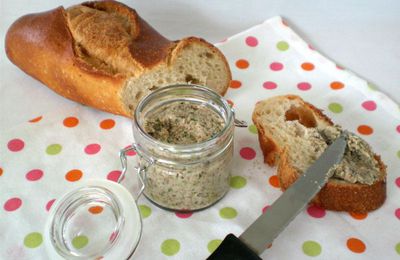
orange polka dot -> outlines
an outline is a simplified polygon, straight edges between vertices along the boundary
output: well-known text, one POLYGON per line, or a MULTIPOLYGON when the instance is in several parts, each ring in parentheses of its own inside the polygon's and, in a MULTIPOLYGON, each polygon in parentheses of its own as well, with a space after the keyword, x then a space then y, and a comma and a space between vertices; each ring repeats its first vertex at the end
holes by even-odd
POLYGON ((279 188, 280 186, 279 180, 277 176, 278 175, 274 175, 270 177, 269 180, 270 185, 276 188, 279 188))
POLYGON ((42 118, 42 116, 40 116, 35 118, 34 118, 28 121, 31 123, 34 123, 39 122, 42 118))
POLYGON ((357 129, 358 132, 363 135, 371 135, 373 132, 373 128, 369 127, 371 126, 365 125, 360 125, 357 129))
POLYGON ((302 69, 308 71, 312 71, 315 67, 312 63, 306 62, 301 64, 302 69))
POLYGON ((227 101, 230 106, 233 107, 234 106, 234 102, 233 101, 228 99, 227 101))
POLYGON ((0 168, 0 176, 4 175, 3 174, 3 170, 4 169, 0 168))
POLYGON ((103 211, 103 207, 99 206, 93 206, 89 208, 88 211, 93 214, 99 214, 103 211))
POLYGON ((249 62, 247 60, 243 59, 240 59, 236 61, 236 66, 240 69, 245 69, 249 67, 249 62))
POLYGON ((103 129, 107 130, 113 128, 115 125, 115 121, 112 119, 106 119, 102 121, 101 120, 100 127, 103 129))
POLYGON ((359 214, 361 213, 356 213, 350 212, 349 214, 355 219, 360 220, 365 219, 368 215, 367 213, 363 213, 359 214))
POLYGON ((335 82, 331 82, 330 85, 331 89, 336 90, 344 88, 344 84, 343 83, 338 81, 333 81, 335 82))
POLYGON ((74 117, 68 117, 63 120, 63 124, 66 128, 67 127, 71 128, 77 126, 79 122, 78 118, 74 117))
POLYGON ((365 246, 364 242, 359 239, 355 238, 351 238, 347 240, 347 246, 349 249, 350 250, 355 253, 362 253, 366 250, 366 246, 365 246))
POLYGON ((231 80, 230 85, 230 87, 236 89, 241 87, 242 85, 242 83, 240 81, 236 80, 231 80))
POLYGON ((74 182, 79 180, 79 178, 80 180, 83 174, 82 171, 77 169, 72 169, 74 170, 70 170, 65 176, 65 179, 71 182, 74 182))

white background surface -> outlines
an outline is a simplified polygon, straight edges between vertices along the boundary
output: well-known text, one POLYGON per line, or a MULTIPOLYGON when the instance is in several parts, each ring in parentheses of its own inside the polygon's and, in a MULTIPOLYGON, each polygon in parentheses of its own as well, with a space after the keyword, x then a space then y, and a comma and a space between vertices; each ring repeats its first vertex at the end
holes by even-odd
MULTIPOLYGON (((323 54, 378 86, 384 92, 398 103, 400 102, 400 14, 400 1, 394 0, 366 1, 299 1, 233 0, 227 1, 217 0, 199 1, 179 0, 171 1, 141 0, 122 1, 136 9, 141 16, 167 38, 176 39, 191 35, 202 37, 211 42, 216 42, 256 25, 273 16, 280 15, 287 20, 291 27, 323 54)), ((0 29, 1 40, 0 50, 1 64, 0 71, 0 129, 7 128, 47 112, 56 110, 60 105, 73 106, 74 104, 58 96, 38 82, 27 76, 8 61, 4 49, 5 34, 11 23, 24 14, 52 9, 60 5, 68 6, 82 1, 76 0, 57 1, 31 0, 1 0, 0 29)))

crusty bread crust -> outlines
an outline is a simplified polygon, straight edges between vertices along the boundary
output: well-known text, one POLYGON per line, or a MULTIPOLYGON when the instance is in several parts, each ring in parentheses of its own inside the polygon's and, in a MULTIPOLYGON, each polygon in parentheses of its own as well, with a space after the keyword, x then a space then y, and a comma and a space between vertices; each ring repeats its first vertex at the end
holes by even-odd
MULTIPOLYGON (((375 154, 375 158, 378 162, 381 174, 376 182, 370 185, 356 183, 354 184, 339 180, 331 179, 328 182, 314 198, 311 203, 327 210, 344 211, 358 213, 365 213, 379 208, 384 202, 386 198, 386 167, 379 156, 375 154)), ((265 162, 271 166, 277 165, 277 174, 280 184, 280 186, 283 191, 290 187, 297 179, 300 175, 299 171, 290 163, 288 154, 289 152, 289 147, 280 147, 274 139, 268 129, 264 127, 260 119, 260 115, 262 107, 256 107, 253 116, 253 121, 256 126, 258 131, 260 147, 263 152, 265 162)), ((292 95, 288 95, 274 98, 287 99, 297 99, 305 106, 313 111, 318 118, 325 121, 331 125, 333 125, 332 121, 318 109, 312 105, 303 101, 300 97, 292 95)))
MULTIPOLYGON (((194 37, 190 37, 176 42, 170 41, 161 35, 137 15, 136 11, 120 3, 113 1, 85 2, 81 5, 104 11, 117 13, 128 21, 131 32, 132 41, 126 47, 129 51, 126 59, 122 58, 129 65, 130 71, 110 71, 100 66, 96 66, 81 57, 77 52, 76 46, 78 45, 71 33, 71 28, 68 23, 68 13, 62 6, 47 12, 25 15, 12 24, 6 35, 5 46, 7 55, 12 62, 29 75, 40 81, 62 96, 80 103, 105 111, 130 117, 132 113, 122 101, 122 91, 129 77, 138 77, 144 73, 163 64, 169 66, 180 52, 180 49, 189 44, 201 44, 206 46, 221 58, 226 66, 225 71, 230 76, 225 85, 220 87, 219 93, 224 95, 228 88, 231 76, 228 64, 224 56, 217 48, 201 39, 194 37)), ((115 50, 111 47, 108 54, 112 57, 115 50)))
POLYGON ((271 166, 275 166, 276 164, 279 160, 280 148, 269 134, 268 132, 265 132, 261 125, 257 123, 258 122, 253 120, 258 130, 258 138, 260 145, 262 151, 264 156, 264 162, 271 166))

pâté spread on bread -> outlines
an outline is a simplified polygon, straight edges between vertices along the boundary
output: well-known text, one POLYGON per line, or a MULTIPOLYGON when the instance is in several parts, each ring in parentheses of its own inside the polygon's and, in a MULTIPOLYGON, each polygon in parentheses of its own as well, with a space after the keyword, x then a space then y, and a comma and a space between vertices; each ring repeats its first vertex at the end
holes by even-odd
MULTIPOLYGON (((378 180, 380 173, 379 162, 375 159, 371 148, 367 142, 360 137, 348 131, 347 138, 347 145, 345 153, 341 163, 337 165, 332 169, 333 173, 333 178, 340 179, 352 183, 357 183, 371 185, 378 180)), ((328 145, 338 138, 343 131, 341 127, 337 125, 333 125, 321 130, 320 135, 324 140, 324 144, 328 145)))
MULTIPOLYGON (((353 133, 348 132, 347 137, 347 147, 342 162, 330 170, 333 171, 332 178, 352 183, 357 183, 370 185, 374 183, 379 177, 380 168, 378 163, 375 159, 370 147, 366 141, 353 133)), ((307 169, 313 162, 334 140, 340 136, 343 131, 341 126, 337 125, 329 126, 320 129, 316 128, 307 128, 296 120, 287 122, 287 127, 286 131, 291 131, 290 128, 295 128, 297 135, 301 135, 309 140, 310 144, 315 150, 315 156, 307 157, 303 164, 298 163, 299 169, 300 171, 305 172, 307 169)), ((298 160, 300 158, 291 158, 294 160, 298 160)))
MULTIPOLYGON (((258 131, 260 145, 263 152, 265 162, 272 166, 278 165, 277 174, 282 190, 287 189, 302 174, 306 171, 323 152, 343 131, 341 127, 335 124, 317 108, 294 95, 287 95, 274 97, 258 102, 253 113, 253 119, 258 131)), ((342 162, 331 169, 333 173, 327 184, 311 202, 325 209, 360 213, 364 213, 378 208, 384 203, 386 196, 386 167, 378 155, 374 153, 368 143, 356 134, 348 132, 347 137, 347 145, 342 162)))

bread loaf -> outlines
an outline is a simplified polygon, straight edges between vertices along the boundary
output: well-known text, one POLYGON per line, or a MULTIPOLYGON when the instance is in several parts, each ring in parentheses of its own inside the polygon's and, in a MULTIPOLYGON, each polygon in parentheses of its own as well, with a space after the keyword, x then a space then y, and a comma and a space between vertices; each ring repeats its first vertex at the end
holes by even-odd
POLYGON ((6 53, 11 61, 29 75, 37 79, 62 96, 89 106, 116 114, 131 116, 139 100, 152 91, 163 86, 179 83, 189 83, 206 85, 223 95, 228 88, 231 78, 231 73, 225 57, 218 49, 200 38, 191 37, 176 41, 171 41, 164 37, 138 16, 135 10, 115 1, 98 1, 84 3, 65 9, 61 7, 45 12, 23 16, 10 27, 6 36, 6 53))
MULTIPOLYGON (((329 144, 339 136, 343 130, 340 126, 334 125, 332 121, 317 108, 294 95, 275 97, 262 101, 257 104, 253 113, 253 121, 257 128, 260 145, 264 155, 265 162, 272 166, 277 165, 277 174, 281 188, 285 190, 319 157, 329 144)), ((334 173, 327 183, 312 201, 316 205, 329 210, 344 211, 359 213, 364 213, 378 208, 384 203, 386 196, 386 167, 378 155, 374 154, 370 146, 357 135, 350 133, 344 157, 341 163, 332 169, 334 173)))

